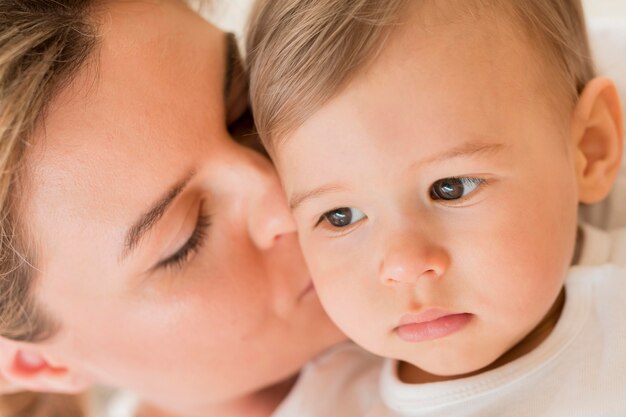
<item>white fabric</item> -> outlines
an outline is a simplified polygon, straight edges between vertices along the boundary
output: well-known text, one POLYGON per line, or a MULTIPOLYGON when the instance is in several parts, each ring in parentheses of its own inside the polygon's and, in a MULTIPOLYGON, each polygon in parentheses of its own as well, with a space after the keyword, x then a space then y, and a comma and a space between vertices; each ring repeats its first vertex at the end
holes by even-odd
POLYGON ((139 406, 139 400, 137 396, 130 392, 119 390, 115 390, 111 388, 102 386, 98 386, 91 391, 89 401, 90 417, 134 417, 139 406))
POLYGON ((303 370, 296 384, 286 399, 271 417, 346 417, 362 415, 373 406, 378 397, 376 392, 383 362, 381 358, 368 353, 350 342, 335 347, 325 354, 307 365, 303 370))
POLYGON ((106 408, 107 412, 105 417, 134 417, 139 407, 140 402, 137 396, 129 392, 120 391, 116 393, 111 399, 106 408))
POLYGON ((479 375, 452 381, 414 385, 402 383, 396 376, 397 362, 386 360, 381 379, 381 401, 366 417, 416 416, 443 417, 494 417, 498 416, 525 417, 626 416, 626 304, 623 299, 626 292, 626 229, 609 233, 586 227, 581 265, 572 268, 566 282, 566 300, 562 314, 554 330, 540 346, 528 354, 506 365, 479 375))
POLYGON ((216 1, 207 6, 205 0, 190 0, 190 2, 195 9, 199 11, 204 18, 226 32, 231 32, 235 34, 241 52, 245 55, 245 32, 248 16, 255 0, 224 0, 216 1))

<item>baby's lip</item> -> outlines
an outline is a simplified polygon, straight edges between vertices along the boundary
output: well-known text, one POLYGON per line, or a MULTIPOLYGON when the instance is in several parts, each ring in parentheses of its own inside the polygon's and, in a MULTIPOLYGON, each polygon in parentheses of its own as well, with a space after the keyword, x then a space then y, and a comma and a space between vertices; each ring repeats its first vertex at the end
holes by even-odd
POLYGON ((404 341, 410 343, 419 343, 442 338, 449 336, 460 331, 473 319, 473 315, 469 313, 459 313, 437 308, 431 308, 414 313, 408 313, 402 316, 397 327, 394 330, 395 334, 404 341))
POLYGON ((423 310, 419 312, 414 312, 408 313, 403 315, 399 321, 397 327, 399 327, 411 324, 416 324, 430 322, 446 316, 460 314, 458 313, 439 308, 429 308, 423 310))

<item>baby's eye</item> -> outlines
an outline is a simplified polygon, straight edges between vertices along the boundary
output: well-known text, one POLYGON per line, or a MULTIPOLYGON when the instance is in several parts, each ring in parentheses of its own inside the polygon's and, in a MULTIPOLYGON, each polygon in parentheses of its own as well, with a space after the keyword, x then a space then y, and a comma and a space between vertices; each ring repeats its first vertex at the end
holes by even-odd
POLYGON ((323 221, 327 221, 330 225, 336 228, 343 228, 351 225, 365 218, 366 217, 364 213, 358 209, 354 208, 346 207, 342 207, 327 212, 323 214, 318 222, 318 224, 323 221))
POLYGON ((442 200, 449 201, 462 199, 473 192, 482 185, 484 184, 485 180, 477 178, 467 177, 455 177, 451 178, 447 178, 436 181, 432 186, 430 192, 431 198, 434 200, 442 200))

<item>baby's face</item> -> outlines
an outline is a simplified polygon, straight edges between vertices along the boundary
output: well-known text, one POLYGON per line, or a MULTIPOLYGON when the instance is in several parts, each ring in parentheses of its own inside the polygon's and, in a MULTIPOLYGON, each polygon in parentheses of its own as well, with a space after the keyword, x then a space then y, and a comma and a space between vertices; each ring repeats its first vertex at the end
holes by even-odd
POLYGON ((575 171, 575 149, 570 138, 569 123, 555 109, 555 100, 548 98, 549 77, 538 74, 544 68, 530 45, 493 26, 458 23, 428 29, 428 33, 413 28, 394 34, 381 57, 277 147, 275 159, 298 223, 301 243, 317 289, 327 311, 346 334, 371 352, 406 361, 436 375, 460 375, 488 366, 532 331, 555 303, 571 260, 575 241, 578 195, 575 171))

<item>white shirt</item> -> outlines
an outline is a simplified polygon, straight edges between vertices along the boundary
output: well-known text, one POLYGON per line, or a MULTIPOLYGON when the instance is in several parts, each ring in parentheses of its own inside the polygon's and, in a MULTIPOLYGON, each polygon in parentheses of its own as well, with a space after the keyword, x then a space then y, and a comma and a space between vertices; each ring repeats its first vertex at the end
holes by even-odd
POLYGON ((344 343, 333 348, 304 367, 294 387, 287 397, 271 417, 330 417, 359 416, 363 415, 372 408, 379 398, 377 391, 378 383, 383 363, 383 359, 368 353, 351 343, 344 343))
POLYGON ((130 392, 111 388, 103 386, 98 386, 92 389, 88 398, 89 417, 134 417, 140 404, 139 398, 134 394, 130 392))
POLYGON ((494 416, 528 417, 626 416, 626 230, 607 233, 586 226, 580 265, 572 268, 565 283, 566 299, 563 311, 555 328, 541 345, 523 357, 496 369, 474 376, 457 380, 415 385, 401 383, 397 376, 398 362, 387 360, 381 376, 381 400, 366 416, 371 417, 404 416, 489 417, 494 416))

